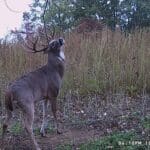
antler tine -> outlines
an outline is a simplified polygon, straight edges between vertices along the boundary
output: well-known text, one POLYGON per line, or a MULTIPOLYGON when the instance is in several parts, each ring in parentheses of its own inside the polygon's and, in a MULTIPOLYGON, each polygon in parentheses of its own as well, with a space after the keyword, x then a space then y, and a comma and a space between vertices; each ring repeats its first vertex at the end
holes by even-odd
POLYGON ((36 45, 37 47, 38 38, 38 36, 33 44, 33 51, 36 52, 37 52, 36 45))
MULTIPOLYGON (((33 42, 31 41, 33 45, 33 48, 31 48, 31 47, 27 46, 27 48, 29 48, 30 50, 32 50, 32 53, 42 52, 42 51, 45 51, 49 47, 46 45, 44 46, 44 48, 41 49, 37 49, 37 43, 38 43, 39 37, 36 37, 36 39, 35 42, 33 42)), ((42 46, 43 46, 43 45, 42 46)))
POLYGON ((50 37, 54 38, 56 30, 55 32, 55 27, 56 26, 52 25, 53 31, 52 29, 53 33, 52 31, 52 36, 50 37))
POLYGON ((45 47, 41 49, 37 49, 37 45, 38 43, 39 37, 36 36, 35 38, 36 38, 34 42, 29 38, 27 39, 27 43, 23 38, 22 42, 24 47, 27 48, 26 51, 31 53, 35 53, 45 51, 48 47, 48 45, 41 45, 45 47), (30 44, 29 45, 28 40, 31 44, 31 46, 29 46, 30 44), (28 50, 27 51, 27 49, 28 49, 28 50))
POLYGON ((35 51, 33 51, 33 49, 29 46, 28 45, 25 41, 23 44, 23 46, 28 49, 30 49, 25 51, 32 53, 35 53, 35 51))
MULTIPOLYGON (((18 39, 22 44, 21 44, 25 49, 27 52, 34 53, 45 51, 48 47, 48 42, 47 44, 43 44, 42 37, 34 32, 18 31, 12 31, 13 34, 17 34, 16 35, 18 39), (21 35, 23 34, 27 36, 25 38, 21 35), (37 47, 39 47, 37 46, 42 47, 38 49, 37 47)), ((41 31, 41 32, 43 35, 45 34, 41 31)))
POLYGON ((49 40, 52 40, 54 38, 55 34, 55 29, 54 25, 47 25, 47 30, 49 30, 50 31, 50 35, 48 35, 49 40), (51 30, 51 29, 52 29, 53 30, 51 30))
POLYGON ((44 28, 40 28, 38 31, 39 37, 43 39, 45 41, 44 39, 46 39, 47 42, 46 42, 48 46, 49 41, 53 39, 55 35, 55 27, 54 26, 50 26, 46 25, 45 30, 44 28), (53 28, 53 29, 52 30, 52 28, 53 28))

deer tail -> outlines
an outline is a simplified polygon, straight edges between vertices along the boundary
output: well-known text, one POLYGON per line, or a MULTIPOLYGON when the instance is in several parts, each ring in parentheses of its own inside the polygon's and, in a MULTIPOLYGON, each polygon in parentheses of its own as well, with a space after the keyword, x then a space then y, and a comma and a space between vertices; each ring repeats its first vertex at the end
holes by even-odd
POLYGON ((13 106, 12 101, 13 97, 11 93, 12 92, 6 92, 5 97, 5 108, 8 110, 13 111, 13 106))

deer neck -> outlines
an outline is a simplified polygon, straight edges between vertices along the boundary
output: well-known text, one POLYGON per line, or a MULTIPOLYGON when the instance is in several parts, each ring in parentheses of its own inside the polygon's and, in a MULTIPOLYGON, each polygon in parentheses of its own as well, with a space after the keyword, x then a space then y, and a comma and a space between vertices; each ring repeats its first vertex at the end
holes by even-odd
POLYGON ((62 56, 54 54, 55 53, 49 53, 48 56, 48 64, 47 65, 50 70, 52 69, 53 70, 57 71, 62 79, 63 76, 65 67, 65 61, 63 56, 61 53, 62 56))
POLYGON ((62 62, 66 61, 65 60, 64 50, 62 49, 59 50, 54 52, 49 52, 48 57, 48 61, 50 61, 54 59, 56 60, 57 59, 62 62))
POLYGON ((65 61, 65 57, 63 49, 61 50, 60 51, 58 56, 57 56, 60 61, 65 61))

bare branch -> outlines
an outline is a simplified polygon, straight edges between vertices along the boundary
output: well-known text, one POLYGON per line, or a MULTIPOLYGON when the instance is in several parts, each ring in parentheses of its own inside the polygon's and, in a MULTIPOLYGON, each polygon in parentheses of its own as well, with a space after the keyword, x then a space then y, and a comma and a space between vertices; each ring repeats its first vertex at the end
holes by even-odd
POLYGON ((50 0, 45 0, 45 5, 43 15, 42 15, 44 23, 44 26, 43 26, 40 24, 38 24, 36 29, 35 30, 37 31, 34 31, 30 30, 30 22, 27 23, 27 26, 25 26, 25 30, 23 31, 13 31, 11 32, 17 35, 17 37, 22 44, 25 49, 25 46, 28 50, 28 52, 30 52, 34 53, 44 51, 48 48, 49 42, 53 37, 54 39, 55 31, 55 27, 52 25, 49 26, 47 25, 46 24, 45 16, 49 1, 50 0), (49 33, 50 35, 47 34, 49 33))

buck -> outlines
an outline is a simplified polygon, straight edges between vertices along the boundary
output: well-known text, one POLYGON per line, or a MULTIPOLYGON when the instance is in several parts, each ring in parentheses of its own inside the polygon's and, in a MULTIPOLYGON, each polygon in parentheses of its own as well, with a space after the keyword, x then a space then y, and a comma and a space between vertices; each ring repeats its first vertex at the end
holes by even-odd
POLYGON ((39 52, 43 52, 47 54, 48 54, 48 61, 46 65, 32 72, 28 73, 20 78, 11 83, 8 87, 5 94, 5 105, 7 116, 4 122, 3 127, 2 137, 4 140, 4 136, 7 130, 8 125, 10 124, 10 120, 12 116, 12 111, 15 110, 16 106, 20 109, 23 114, 24 125, 26 130, 29 135, 34 146, 36 150, 40 150, 40 148, 37 142, 33 133, 33 127, 32 127, 34 119, 34 112, 35 102, 38 101, 42 100, 43 102, 43 119, 40 132, 42 136, 45 136, 45 128, 46 120, 48 105, 48 100, 51 104, 51 107, 55 121, 56 121, 57 132, 60 133, 57 116, 57 104, 57 96, 58 96, 61 85, 64 72, 65 59, 64 52, 64 41, 62 38, 58 38, 53 40, 49 42, 48 46, 39 50, 37 50, 36 45, 37 41, 34 43, 33 48, 27 47, 34 53, 39 52))

